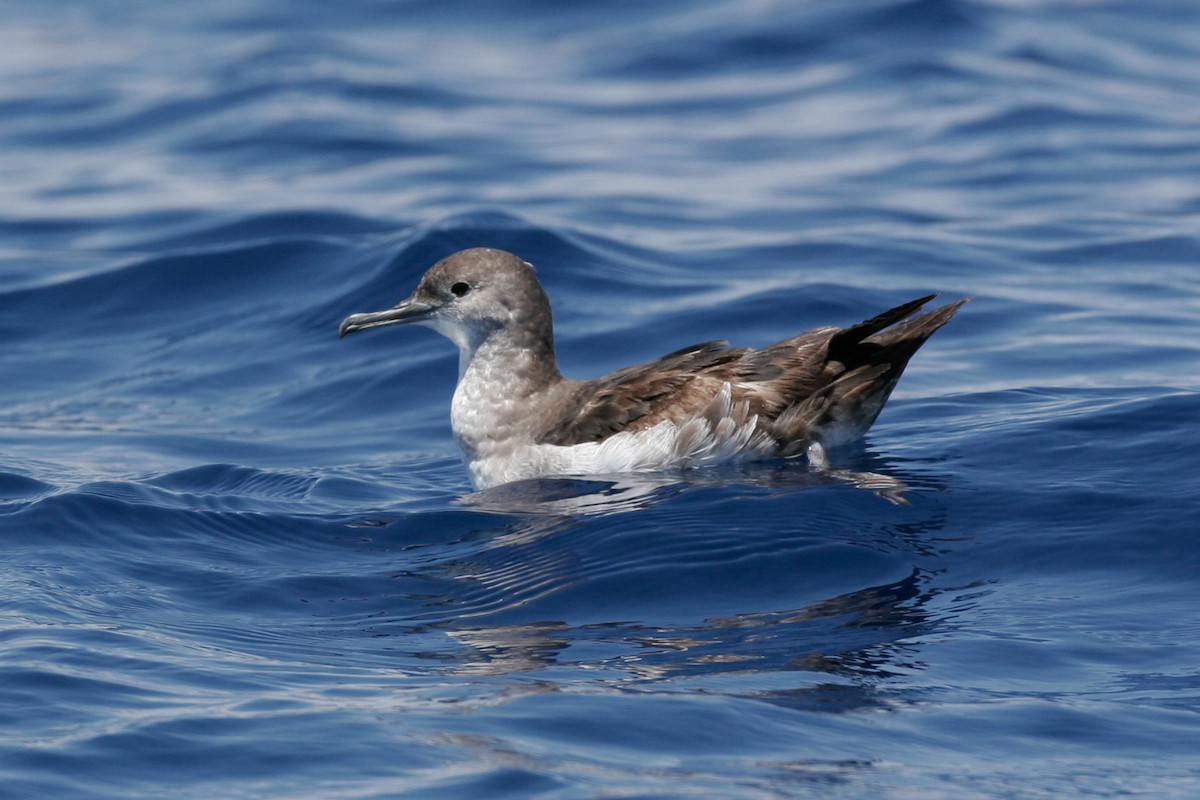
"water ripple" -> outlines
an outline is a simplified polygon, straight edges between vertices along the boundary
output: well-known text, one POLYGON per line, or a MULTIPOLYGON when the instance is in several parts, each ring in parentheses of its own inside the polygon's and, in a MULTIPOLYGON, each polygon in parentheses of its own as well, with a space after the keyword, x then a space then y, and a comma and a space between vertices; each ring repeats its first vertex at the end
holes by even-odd
POLYGON ((1186 609, 1194 606, 1198 302, 1196 9, 1187 3, 1074 5, 958 0, 875 0, 862 4, 580 2, 285 4, 274 0, 155 5, 86 1, 7 6, 0 36, 0 520, 0 711, 5 797, 796 796, 998 798, 1131 794, 1194 797, 1199 634, 1186 609), (471 245, 508 248, 535 263, 555 305, 560 365, 570 377, 589 377, 702 340, 762 346, 818 324, 847 324, 931 291, 977 299, 918 354, 863 446, 836 455, 841 472, 820 477, 790 462, 659 476, 540 480, 472 494, 447 421, 458 355, 431 331, 406 329, 339 343, 336 324, 347 314, 396 302, 437 258, 471 245))

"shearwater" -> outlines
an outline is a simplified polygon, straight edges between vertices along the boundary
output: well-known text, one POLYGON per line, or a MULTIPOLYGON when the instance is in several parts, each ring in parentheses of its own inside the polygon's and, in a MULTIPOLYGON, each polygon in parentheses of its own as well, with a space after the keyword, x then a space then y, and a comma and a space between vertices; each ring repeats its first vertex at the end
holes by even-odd
POLYGON ((722 340, 688 346, 648 363, 627 367, 595 380, 564 379, 556 362, 550 303, 531 265, 511 253, 485 247, 457 252, 430 267, 411 296, 388 310, 350 315, 341 323, 339 335, 406 322, 429 326, 454 342, 460 350, 459 377, 451 406, 452 428, 477 489, 526 478, 648 471, 805 454, 814 468, 829 468, 825 447, 841 445, 860 437, 875 420, 914 352, 970 298, 916 315, 936 294, 909 302, 848 328, 818 327, 762 349, 731 348, 722 340))

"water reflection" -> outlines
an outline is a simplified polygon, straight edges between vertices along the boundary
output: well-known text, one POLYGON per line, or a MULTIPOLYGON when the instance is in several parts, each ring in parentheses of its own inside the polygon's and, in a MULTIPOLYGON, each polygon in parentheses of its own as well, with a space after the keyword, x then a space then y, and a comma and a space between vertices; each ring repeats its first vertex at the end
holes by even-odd
MULTIPOLYGON (((867 460, 865 472, 901 474, 912 502, 899 505, 847 486, 847 481, 788 463, 725 471, 522 481, 467 496, 452 515, 459 534, 447 539, 445 530, 417 552, 397 579, 414 584, 413 604, 400 626, 442 631, 451 646, 435 655, 437 673, 473 678, 507 676, 544 685, 551 691, 599 685, 622 691, 719 693, 751 698, 791 708, 836 712, 894 704, 894 678, 922 668, 921 642, 965 606, 934 602, 950 589, 942 561, 949 548, 939 477, 867 460)), ((422 536, 421 514, 400 524, 396 541, 422 536)), ((425 520, 440 528, 445 519, 425 520)))
MULTIPOLYGON (((894 466, 858 447, 838 451, 839 459, 857 468, 815 469, 796 459, 691 471, 669 471, 592 476, 585 478, 536 478, 513 482, 472 493, 460 498, 459 505, 481 511, 510 514, 591 515, 621 513, 642 509, 675 496, 690 487, 738 484, 782 491, 834 485, 845 485, 865 490, 893 504, 906 505, 905 494, 911 487, 894 466)), ((928 476, 921 476, 922 485, 928 485, 928 476)))
POLYGON ((730 693, 803 710, 839 712, 891 704, 886 680, 922 668, 919 639, 938 629, 938 618, 927 609, 929 602, 946 590, 933 587, 931 574, 916 571, 901 581, 874 586, 795 609, 704 620, 700 625, 667 628, 635 623, 611 623, 571 627, 559 621, 489 627, 455 626, 446 631, 471 653, 451 670, 460 675, 508 675, 520 673, 546 680, 601 682, 615 688, 638 691, 730 693))

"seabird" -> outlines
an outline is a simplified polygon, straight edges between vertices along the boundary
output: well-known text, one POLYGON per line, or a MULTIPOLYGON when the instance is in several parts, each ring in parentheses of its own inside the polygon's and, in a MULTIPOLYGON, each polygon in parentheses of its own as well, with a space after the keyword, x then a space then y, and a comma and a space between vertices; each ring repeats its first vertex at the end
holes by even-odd
POLYGON ((451 426, 477 489, 528 478, 559 475, 589 475, 669 469, 806 454, 813 467, 829 468, 825 448, 845 444, 863 435, 878 415, 911 357, 969 298, 916 315, 935 294, 908 302, 849 328, 818 327, 762 349, 732 348, 722 340, 688 346, 648 363, 627 367, 595 380, 569 380, 561 375, 555 358, 551 306, 531 264, 510 253, 487 247, 458 251, 429 268, 410 297, 388 310, 350 315, 340 324, 339 335, 408 322, 431 327, 454 342, 460 350, 459 377, 451 405, 451 426))

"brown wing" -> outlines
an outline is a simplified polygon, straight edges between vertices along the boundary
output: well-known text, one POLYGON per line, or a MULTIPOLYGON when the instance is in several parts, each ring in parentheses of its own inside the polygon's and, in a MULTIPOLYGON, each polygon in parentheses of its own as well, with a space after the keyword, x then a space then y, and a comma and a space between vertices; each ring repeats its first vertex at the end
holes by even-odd
POLYGON ((725 382, 733 384, 735 401, 747 403, 749 413, 759 415, 786 452, 788 443, 806 441, 827 421, 860 414, 868 428, 909 360, 925 339, 945 323, 965 300, 909 320, 932 296, 909 302, 849 328, 820 327, 762 349, 729 348, 725 341, 712 341, 683 348, 651 362, 621 369, 603 378, 576 384, 569 399, 570 412, 536 438, 539 443, 564 445, 600 441, 622 430, 640 430, 666 419, 687 420, 704 410, 725 382))
POLYGON ((600 441, 622 430, 637 430, 654 424, 666 418, 684 418, 705 405, 731 372, 731 367, 749 350, 729 348, 725 341, 712 341, 683 348, 654 361, 620 369, 600 379, 579 383, 571 398, 572 411, 558 423, 548 428, 538 439, 539 443, 566 445, 600 441))
POLYGON ((794 400, 777 416, 768 420, 772 435, 780 443, 782 456, 798 452, 808 440, 817 439, 837 444, 862 435, 873 423, 899 380, 910 359, 929 337, 947 322, 970 297, 913 317, 935 294, 894 308, 872 319, 835 333, 828 340, 820 378, 786 390, 794 400))

